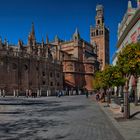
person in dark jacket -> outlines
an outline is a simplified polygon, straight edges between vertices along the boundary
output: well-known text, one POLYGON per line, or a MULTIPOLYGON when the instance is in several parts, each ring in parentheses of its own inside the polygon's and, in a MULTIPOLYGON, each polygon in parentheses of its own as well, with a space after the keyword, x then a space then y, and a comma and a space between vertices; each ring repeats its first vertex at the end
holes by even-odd
POLYGON ((85 94, 88 99, 88 91, 89 90, 85 89, 85 94))

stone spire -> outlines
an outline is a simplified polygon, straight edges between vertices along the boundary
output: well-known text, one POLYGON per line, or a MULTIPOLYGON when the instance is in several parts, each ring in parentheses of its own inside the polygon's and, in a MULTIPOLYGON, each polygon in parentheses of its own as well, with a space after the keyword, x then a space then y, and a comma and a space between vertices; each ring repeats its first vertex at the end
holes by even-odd
POLYGON ((55 39, 55 42, 58 42, 59 40, 59 38, 56 34, 54 41, 55 39))
POLYGON ((23 45, 23 43, 19 38, 18 42, 18 46, 20 49, 23 45))
POLYGON ((7 46, 7 39, 5 37, 4 41, 4 45, 7 46))
POLYGON ((33 38, 35 38, 35 34, 34 23, 32 22, 31 34, 33 38))
POLYGON ((28 44, 30 47, 31 43, 31 36, 29 32, 28 39, 28 44))
POLYGON ((28 44, 31 45, 35 46, 36 42, 35 34, 34 23, 32 22, 31 32, 29 33, 28 40, 28 44))
POLYGON ((75 33, 73 35, 73 39, 76 40, 80 38, 80 34, 78 30, 78 28, 76 28, 75 33))
POLYGON ((46 37, 46 44, 49 44, 49 39, 47 34, 46 37))
POLYGON ((42 36, 42 49, 44 46, 44 38, 42 36))
POLYGON ((78 29, 79 28, 76 28, 75 33, 76 36, 80 37, 80 35, 78 29))
POLYGON ((4 44, 7 50, 9 48, 9 44, 6 38, 4 40, 4 44))

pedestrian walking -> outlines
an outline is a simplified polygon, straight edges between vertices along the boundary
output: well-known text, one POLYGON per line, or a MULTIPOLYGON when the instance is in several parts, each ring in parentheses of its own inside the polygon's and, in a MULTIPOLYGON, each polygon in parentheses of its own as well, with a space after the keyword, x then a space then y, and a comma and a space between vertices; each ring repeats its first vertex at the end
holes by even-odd
POLYGON ((85 90, 86 98, 88 98, 88 90, 87 89, 85 90))
POLYGON ((58 96, 59 97, 61 97, 61 91, 59 91, 58 96))
POLYGON ((99 101, 99 98, 100 96, 98 91, 96 94, 96 100, 99 101))

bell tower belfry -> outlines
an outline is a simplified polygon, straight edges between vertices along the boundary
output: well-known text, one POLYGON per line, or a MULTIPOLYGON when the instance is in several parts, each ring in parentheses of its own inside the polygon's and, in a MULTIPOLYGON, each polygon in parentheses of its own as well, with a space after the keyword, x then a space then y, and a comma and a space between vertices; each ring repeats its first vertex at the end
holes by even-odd
POLYGON ((96 8, 96 17, 95 18, 96 22, 96 26, 103 26, 104 24, 104 11, 102 10, 104 10, 102 5, 98 5, 96 8))
POLYGON ((109 30, 105 27, 104 20, 104 9, 102 5, 97 5, 96 8, 96 14, 95 19, 96 23, 94 27, 91 26, 90 29, 90 43, 92 44, 96 43, 97 45, 97 49, 98 61, 100 62, 101 66, 101 70, 103 70, 106 64, 109 64, 109 30))

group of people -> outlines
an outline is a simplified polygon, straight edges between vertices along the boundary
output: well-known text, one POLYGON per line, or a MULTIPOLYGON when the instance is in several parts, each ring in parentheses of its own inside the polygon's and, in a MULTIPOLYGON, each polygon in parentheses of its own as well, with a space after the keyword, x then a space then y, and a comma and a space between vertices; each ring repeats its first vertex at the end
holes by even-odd
MULTIPOLYGON (((64 91, 60 90, 59 90, 55 92, 56 97, 60 97, 66 95, 79 95, 77 94, 64 94, 64 91)), ((84 92, 83 92, 86 96, 87 99, 89 97, 89 93, 88 90, 84 90, 84 92)), ((90 94, 91 94, 91 93, 90 92, 90 94)))
POLYGON ((99 101, 104 102, 105 99, 105 95, 104 91, 99 92, 101 91, 97 91, 95 95, 96 96, 96 100, 99 101))
POLYGON ((61 91, 56 91, 56 97, 60 97, 63 96, 63 92, 60 90, 61 91))

